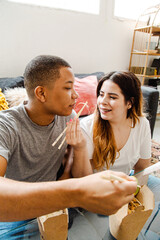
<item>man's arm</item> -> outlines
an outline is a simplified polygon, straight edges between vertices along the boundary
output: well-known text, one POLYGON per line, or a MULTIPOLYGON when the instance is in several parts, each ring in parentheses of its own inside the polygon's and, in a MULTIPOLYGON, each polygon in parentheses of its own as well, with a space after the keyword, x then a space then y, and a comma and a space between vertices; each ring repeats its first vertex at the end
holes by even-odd
POLYGON ((67 128, 66 135, 67 143, 71 145, 73 148, 73 162, 71 171, 73 177, 82 177, 93 173, 92 167, 89 160, 88 155, 86 140, 81 130, 79 122, 79 119, 74 118, 74 119, 67 124, 67 128))
POLYGON ((4 176, 7 168, 7 160, 5 158, 0 155, 0 176, 4 176))
POLYGON ((0 221, 16 221, 20 220, 33 218, 56 211, 62 209, 69 207, 81 207, 86 209, 92 212, 108 215, 115 213, 120 207, 129 202, 133 199, 137 184, 136 181, 124 174, 123 173, 113 172, 114 174, 127 179, 130 181, 120 182, 113 182, 103 179, 102 175, 108 174, 106 173, 110 171, 105 171, 100 173, 90 175, 86 177, 52 182, 30 183, 20 182, 0 177, 0 221))

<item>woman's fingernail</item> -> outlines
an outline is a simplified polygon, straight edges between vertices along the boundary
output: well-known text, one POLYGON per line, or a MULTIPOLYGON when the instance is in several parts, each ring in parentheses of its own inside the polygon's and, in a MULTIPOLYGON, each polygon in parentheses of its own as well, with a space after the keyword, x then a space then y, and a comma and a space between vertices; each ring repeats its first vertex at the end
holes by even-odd
POLYGON ((71 123, 73 119, 70 119, 70 121, 71 123))

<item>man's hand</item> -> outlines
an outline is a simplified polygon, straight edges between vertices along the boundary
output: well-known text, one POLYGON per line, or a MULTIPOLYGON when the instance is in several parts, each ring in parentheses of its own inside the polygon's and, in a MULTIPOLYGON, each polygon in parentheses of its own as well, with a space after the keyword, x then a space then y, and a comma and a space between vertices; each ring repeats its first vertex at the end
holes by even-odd
POLYGON ((136 190, 137 186, 137 182, 134 178, 130 177, 123 173, 110 171, 102 171, 104 172, 97 173, 80 179, 79 184, 79 193, 77 197, 78 199, 79 197, 79 206, 88 210, 89 211, 106 215, 110 215, 113 214, 124 205, 128 203, 134 198, 134 194, 136 190), (109 172, 122 178, 124 178, 129 181, 120 182, 116 180, 117 181, 110 181, 103 178, 102 176, 103 176, 109 172))

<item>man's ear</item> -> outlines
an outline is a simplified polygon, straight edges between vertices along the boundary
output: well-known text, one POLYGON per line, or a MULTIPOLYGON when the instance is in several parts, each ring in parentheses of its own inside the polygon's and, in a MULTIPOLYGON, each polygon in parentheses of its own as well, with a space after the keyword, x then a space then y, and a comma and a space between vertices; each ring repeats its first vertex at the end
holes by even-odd
POLYGON ((37 99, 43 103, 47 100, 46 99, 45 88, 42 86, 37 86, 34 91, 34 93, 37 99))

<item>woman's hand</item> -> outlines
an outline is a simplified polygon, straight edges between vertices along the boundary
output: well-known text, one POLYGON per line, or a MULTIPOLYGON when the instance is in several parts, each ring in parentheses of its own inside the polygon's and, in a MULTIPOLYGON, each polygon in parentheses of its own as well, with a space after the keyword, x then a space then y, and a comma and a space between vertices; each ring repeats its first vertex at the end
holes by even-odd
POLYGON ((91 165, 88 157, 88 153, 86 141, 85 137, 84 137, 80 127, 79 119, 75 118, 68 123, 67 122, 66 139, 67 143, 73 147, 73 162, 71 172, 73 177, 82 177, 90 174, 93 173, 91 165))
POLYGON ((80 126, 79 119, 75 117, 73 120, 71 118, 70 122, 67 123, 66 138, 67 143, 75 148, 73 149, 77 151, 84 149, 83 148, 85 147, 86 143, 86 141, 81 130, 80 126))

